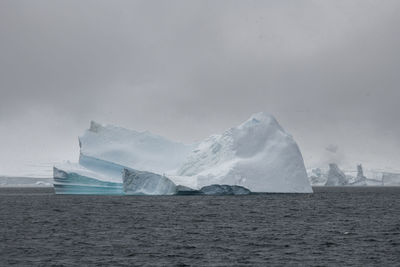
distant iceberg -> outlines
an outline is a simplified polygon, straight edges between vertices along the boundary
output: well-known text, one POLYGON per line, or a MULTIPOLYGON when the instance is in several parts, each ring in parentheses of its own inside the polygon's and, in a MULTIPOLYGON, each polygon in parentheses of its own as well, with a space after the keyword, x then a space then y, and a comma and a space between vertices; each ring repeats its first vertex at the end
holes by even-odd
POLYGON ((291 135, 287 134, 273 117, 265 113, 258 113, 242 124, 226 131, 221 135, 214 135, 197 144, 185 144, 174 142, 148 132, 139 132, 113 126, 105 126, 92 121, 90 127, 79 139, 80 149, 79 163, 70 163, 54 166, 54 185, 56 193, 67 194, 122 194, 167 195, 195 191, 201 194, 206 194, 207 185, 210 189, 228 193, 229 190, 237 192, 272 192, 311 193, 312 189, 309 182, 300 150, 291 135))
POLYGON ((400 186, 400 173, 396 173, 384 172, 383 175, 383 184, 386 186, 400 186))
POLYGON ((314 186, 381 186, 385 185, 383 181, 383 177, 385 176, 385 172, 371 170, 367 171, 369 178, 365 175, 364 170, 361 164, 357 165, 357 173, 355 177, 353 170, 342 171, 337 164, 331 163, 328 170, 323 170, 319 168, 312 169, 308 172, 309 176, 310 183, 314 186))
POLYGON ((330 164, 329 165, 329 170, 327 178, 326 186, 343 186, 347 184, 348 184, 348 180, 345 174, 342 170, 340 170, 337 164, 332 163, 330 164))

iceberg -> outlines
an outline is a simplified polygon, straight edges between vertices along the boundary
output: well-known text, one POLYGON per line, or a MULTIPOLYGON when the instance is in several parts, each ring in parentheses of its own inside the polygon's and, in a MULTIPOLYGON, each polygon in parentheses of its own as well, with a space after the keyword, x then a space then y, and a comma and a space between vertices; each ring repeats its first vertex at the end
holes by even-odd
POLYGON ((309 173, 309 179, 312 185, 317 186, 381 186, 383 185, 381 177, 383 175, 379 171, 367 170, 368 176, 373 178, 368 178, 365 174, 364 170, 361 164, 357 165, 357 173, 355 177, 353 170, 342 171, 335 162, 334 163, 329 164, 329 170, 322 170, 318 168, 312 169, 309 173))
POLYGON ((109 125, 105 126, 92 121, 89 128, 79 139, 80 150, 79 163, 70 163, 54 166, 54 185, 56 193, 67 194, 137 194, 156 195, 187 194, 218 194, 213 192, 221 192, 221 194, 236 194, 250 192, 311 193, 312 189, 308 179, 300 149, 290 134, 286 133, 278 123, 275 118, 265 113, 257 113, 241 125, 230 129, 219 135, 214 135, 197 144, 182 144, 148 132, 139 132, 109 125))
POLYGON ((382 182, 384 186, 400 186, 400 173, 398 173, 384 172, 382 175, 382 182))
POLYGON ((366 186, 367 184, 367 177, 365 176, 364 175, 363 169, 361 164, 357 165, 357 175, 355 181, 349 185, 358 186, 366 186))
POLYGON ((326 186, 343 186, 347 184, 348 182, 347 178, 344 172, 340 170, 337 164, 333 163, 332 163, 330 164, 329 165, 329 170, 327 178, 326 186))
POLYGON ((237 127, 232 128, 219 135, 214 135, 199 144, 179 170, 178 175, 196 178, 198 187, 214 184, 236 185, 243 186, 254 192, 311 193, 312 189, 308 179, 301 152, 293 137, 284 131, 275 118, 265 113, 253 114, 250 119, 237 127))

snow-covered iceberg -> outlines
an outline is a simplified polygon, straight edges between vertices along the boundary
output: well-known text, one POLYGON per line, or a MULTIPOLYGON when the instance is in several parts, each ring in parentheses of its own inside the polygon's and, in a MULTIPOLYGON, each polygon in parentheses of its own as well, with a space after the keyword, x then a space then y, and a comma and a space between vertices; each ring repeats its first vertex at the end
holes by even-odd
POLYGON ((215 185, 242 186, 254 192, 285 192, 308 193, 312 192, 300 150, 291 135, 285 132, 273 117, 265 113, 258 113, 242 124, 226 131, 221 135, 214 135, 197 145, 188 145, 171 141, 148 132, 139 132, 113 126, 104 126, 92 121, 90 128, 79 138, 80 150, 79 163, 75 164, 70 163, 54 167, 54 180, 56 193, 141 194, 173 194, 179 192, 181 188, 198 191, 206 186, 215 185))
POLYGON ((199 187, 214 184, 241 185, 255 192, 284 192, 311 193, 312 189, 309 182, 301 153, 298 146, 291 135, 285 132, 275 119, 275 118, 265 113, 257 113, 244 123, 226 131, 221 135, 213 135, 201 143, 192 153, 180 169, 177 175, 192 177, 196 177, 199 187))

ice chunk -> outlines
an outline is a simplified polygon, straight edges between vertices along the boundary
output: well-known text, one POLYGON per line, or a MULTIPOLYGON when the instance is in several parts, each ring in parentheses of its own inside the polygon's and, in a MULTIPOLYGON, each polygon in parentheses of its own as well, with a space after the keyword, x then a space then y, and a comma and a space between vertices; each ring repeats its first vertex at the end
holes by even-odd
POLYGON ((251 194, 251 191, 244 187, 235 185, 232 186, 228 185, 221 185, 215 184, 213 185, 205 186, 199 190, 202 194, 209 195, 244 195, 251 194))
POLYGON ((285 132, 275 119, 275 118, 265 113, 258 113, 239 126, 229 129, 221 135, 213 135, 200 144, 192 153, 180 169, 178 175, 197 178, 197 187, 215 184, 237 185, 244 186, 254 192, 289 192, 308 193, 312 191, 307 175, 301 153, 292 136, 285 132))
POLYGON ((149 172, 124 169, 123 178, 123 187, 125 194, 136 195, 171 195, 176 194, 177 190, 176 186, 171 180, 164 176, 157 174, 149 172))

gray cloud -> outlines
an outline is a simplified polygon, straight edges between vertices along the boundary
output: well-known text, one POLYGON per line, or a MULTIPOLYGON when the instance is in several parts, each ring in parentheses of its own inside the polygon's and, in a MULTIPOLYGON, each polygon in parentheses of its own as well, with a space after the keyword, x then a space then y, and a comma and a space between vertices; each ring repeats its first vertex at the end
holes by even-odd
POLYGON ((223 130, 244 120, 252 113, 263 110, 274 114, 285 128, 298 140, 308 167, 324 162, 324 150, 331 143, 338 144, 350 165, 361 161, 376 167, 400 168, 399 142, 400 128, 397 117, 400 111, 399 105, 400 33, 400 3, 396 1, 127 1, 6 1, 0 2, 0 129, 2 133, 0 160, 18 162, 21 158, 34 160, 38 153, 43 156, 43 160, 75 157, 76 136, 87 126, 90 119, 116 124, 140 130, 149 130, 171 138, 189 142, 223 130), (9 150, 16 151, 11 157, 9 150))

